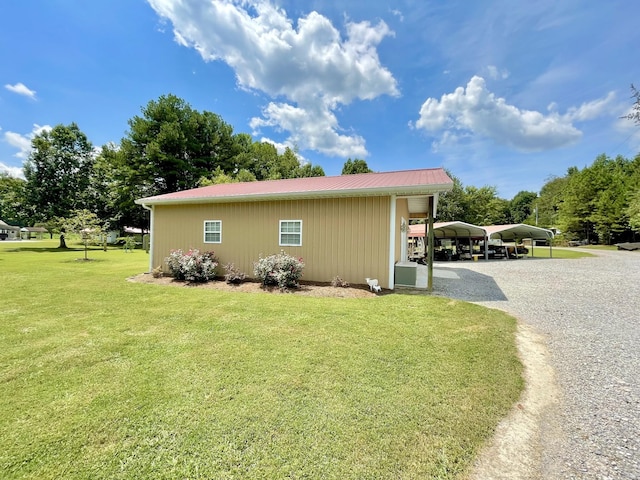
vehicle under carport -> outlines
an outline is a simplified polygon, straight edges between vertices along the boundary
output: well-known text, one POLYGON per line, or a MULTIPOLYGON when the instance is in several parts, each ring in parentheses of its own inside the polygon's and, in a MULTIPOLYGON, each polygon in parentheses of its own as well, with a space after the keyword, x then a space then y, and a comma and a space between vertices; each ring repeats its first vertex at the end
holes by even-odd
MULTIPOLYGON (((509 249, 498 249, 497 247, 491 248, 490 240, 499 240, 503 242, 513 242, 516 246, 513 250, 517 259, 518 251, 517 244, 526 239, 531 239, 532 254, 536 241, 545 241, 550 249, 550 256, 552 256, 552 244, 553 234, 550 230, 525 224, 516 224, 479 226, 463 222, 454 221, 450 222, 437 222, 433 224, 434 240, 451 240, 455 245, 455 253, 462 259, 477 259, 482 257, 487 260, 491 258, 510 258, 509 249), (475 241, 479 246, 478 253, 474 254, 473 245, 475 241)), ((412 253, 412 260, 417 260, 424 257, 425 247, 424 239, 427 233, 427 224, 415 224, 410 226, 408 237, 410 241, 416 243, 418 253, 412 253)), ((435 258, 444 260, 457 258, 446 255, 446 248, 444 254, 436 255, 435 258)))
MULTIPOLYGON (((536 241, 544 240, 549 246, 550 257, 552 257, 552 242, 554 235, 552 231, 547 229, 525 224, 510 224, 506 225, 493 225, 481 227, 487 232, 488 240, 498 240, 512 242, 516 245, 526 239, 531 239, 531 253, 533 253, 536 241)), ((508 254, 505 258, 509 258, 508 254)))

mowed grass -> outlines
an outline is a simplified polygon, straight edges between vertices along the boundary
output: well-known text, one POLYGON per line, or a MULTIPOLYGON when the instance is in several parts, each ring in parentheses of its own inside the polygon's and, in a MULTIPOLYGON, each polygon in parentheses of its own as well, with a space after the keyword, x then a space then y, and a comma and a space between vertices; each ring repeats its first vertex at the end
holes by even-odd
POLYGON ((41 479, 162 479, 205 478, 228 479, 315 478, 338 479, 463 478, 478 451, 517 399, 524 384, 514 342, 515 320, 503 313, 444 298, 398 294, 366 299, 313 298, 282 294, 223 293, 214 290, 130 283, 125 278, 146 270, 148 258, 143 251, 91 250, 88 262, 78 261, 83 251, 56 251, 54 242, 0 243, 0 271, 2 275, 2 319, 0 326, 0 478, 41 479))
POLYGON ((613 251, 617 251, 619 249, 614 245, 602 245, 598 244, 600 245, 588 245, 577 247, 576 248, 584 249, 603 250, 613 251))
POLYGON ((529 252, 528 256, 534 258, 544 258, 565 259, 574 259, 594 256, 594 254, 588 252, 577 248, 557 247, 553 247, 550 252, 549 247, 535 246, 533 250, 529 247, 529 252))

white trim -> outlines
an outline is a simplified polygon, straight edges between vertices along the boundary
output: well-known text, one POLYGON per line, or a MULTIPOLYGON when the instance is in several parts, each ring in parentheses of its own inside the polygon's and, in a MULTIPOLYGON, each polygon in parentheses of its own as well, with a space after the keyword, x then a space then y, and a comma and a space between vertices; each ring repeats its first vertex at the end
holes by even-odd
POLYGON ((433 200, 434 198, 433 205, 433 215, 434 221, 437 217, 437 210, 439 199, 439 192, 435 192, 433 195, 433 200))
POLYGON ((302 246, 303 225, 303 221, 300 219, 289 219, 287 220, 279 220, 279 224, 278 239, 279 246, 302 246), (299 223, 300 231, 298 232, 282 232, 282 225, 286 222, 295 222, 299 223), (282 243, 282 237, 283 233, 286 234, 299 234, 300 242, 295 244, 291 243, 282 243))
POLYGON ((391 195, 390 200, 390 222, 389 229, 390 233, 389 256, 389 281, 388 288, 393 291, 394 287, 395 261, 395 250, 396 208, 396 195, 391 195))
POLYGON ((203 243, 217 244, 221 244, 222 242, 222 220, 204 220, 203 223, 203 243), (218 232, 214 231, 207 231, 207 223, 218 223, 219 225, 219 230, 218 232), (220 237, 219 236, 219 241, 208 241, 206 237, 207 237, 207 233, 211 233, 213 234, 218 233, 220 237))

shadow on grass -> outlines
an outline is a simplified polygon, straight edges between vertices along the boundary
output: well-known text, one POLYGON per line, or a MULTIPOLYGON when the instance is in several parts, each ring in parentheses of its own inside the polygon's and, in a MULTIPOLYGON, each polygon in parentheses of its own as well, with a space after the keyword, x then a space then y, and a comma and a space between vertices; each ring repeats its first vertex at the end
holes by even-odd
MULTIPOLYGON (((51 253, 53 252, 57 253, 74 252, 83 252, 85 247, 77 248, 69 248, 45 247, 16 247, 18 248, 7 249, 6 252, 29 252, 40 253, 47 252, 51 253)), ((91 249, 88 251, 92 251, 91 249)))
POLYGON ((89 263, 102 262, 105 260, 103 259, 98 259, 90 257, 88 258, 78 258, 68 259, 63 262, 64 263, 89 263))

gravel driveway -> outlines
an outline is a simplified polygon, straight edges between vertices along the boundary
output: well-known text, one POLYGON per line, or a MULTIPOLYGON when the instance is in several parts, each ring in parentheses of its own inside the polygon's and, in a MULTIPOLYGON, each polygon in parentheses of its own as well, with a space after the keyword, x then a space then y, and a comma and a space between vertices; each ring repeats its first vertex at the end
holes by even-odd
POLYGON ((539 427, 540 451, 530 478, 593 479, 640 479, 640 252, 593 251, 598 257, 578 259, 528 259, 516 261, 464 262, 439 263, 435 266, 434 293, 504 310, 512 314, 544 336, 560 392, 559 407, 542 416, 539 427))

